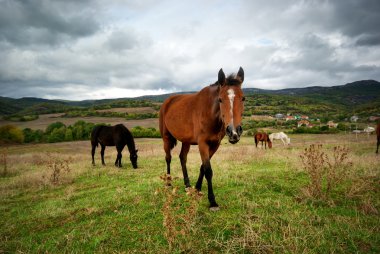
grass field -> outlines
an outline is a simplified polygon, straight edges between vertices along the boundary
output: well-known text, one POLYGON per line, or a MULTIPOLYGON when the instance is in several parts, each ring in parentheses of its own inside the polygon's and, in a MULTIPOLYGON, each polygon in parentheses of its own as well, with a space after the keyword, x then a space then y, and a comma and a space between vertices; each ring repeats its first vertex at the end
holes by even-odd
MULTIPOLYGON (((138 169, 132 169, 128 153, 124 152, 122 170, 112 166, 117 152, 111 147, 106 149, 106 166, 100 166, 99 148, 96 153, 96 166, 91 165, 89 141, 31 145, 20 145, 0 148, 1 162, 0 167, 0 253, 84 253, 285 253, 380 253, 380 156, 375 155, 375 140, 374 136, 336 135, 293 135, 291 147, 283 147, 279 141, 269 150, 254 147, 252 138, 245 137, 236 145, 227 144, 225 140, 212 160, 214 191, 221 209, 217 212, 209 212, 205 180, 203 188, 205 195, 199 198, 185 193, 178 156, 180 145, 173 150, 172 171, 173 180, 172 187, 166 187, 160 176, 165 175, 165 162, 161 139, 135 139, 139 152, 138 169), (307 191, 310 186, 310 174, 303 168, 300 154, 311 144, 324 144, 322 150, 332 157, 333 146, 342 145, 349 147, 348 160, 345 168, 334 168, 340 177, 328 195, 315 197, 307 191)), ((200 158, 197 147, 193 145, 188 156, 188 167, 191 183, 195 184, 199 172, 200 158)))

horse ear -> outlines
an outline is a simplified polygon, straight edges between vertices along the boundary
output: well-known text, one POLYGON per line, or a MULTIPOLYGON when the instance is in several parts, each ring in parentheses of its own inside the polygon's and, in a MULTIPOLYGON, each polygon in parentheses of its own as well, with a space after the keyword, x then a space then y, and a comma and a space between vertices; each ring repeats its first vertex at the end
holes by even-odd
POLYGON ((218 76, 218 83, 222 86, 225 84, 226 80, 225 74, 224 73, 222 69, 222 67, 219 71, 218 76))
POLYGON ((237 75, 241 80, 243 83, 244 79, 244 71, 242 67, 240 67, 238 72, 237 75))

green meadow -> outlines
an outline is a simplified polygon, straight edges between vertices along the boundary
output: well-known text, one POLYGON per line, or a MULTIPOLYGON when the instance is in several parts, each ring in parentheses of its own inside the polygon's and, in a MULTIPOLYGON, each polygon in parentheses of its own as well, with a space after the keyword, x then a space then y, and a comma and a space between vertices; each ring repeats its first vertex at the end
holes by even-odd
MULTIPOLYGON (((14 145, 0 148, 0 253, 380 253, 380 156, 375 154, 375 136, 334 134, 328 135, 306 135, 291 135, 292 145, 285 147, 277 140, 271 149, 255 148, 252 137, 245 137, 235 146, 224 140, 212 160, 214 192, 221 209, 215 213, 208 210, 207 181, 203 182, 203 195, 192 190, 185 192, 179 160, 180 143, 173 150, 171 187, 167 187, 164 180, 166 168, 161 139, 135 139, 139 151, 138 169, 134 170, 131 166, 126 148, 123 154, 123 169, 113 166, 117 153, 114 147, 107 147, 105 153, 106 167, 100 164, 100 148, 96 152, 96 166, 91 166, 90 141, 83 141, 46 144, 14 145), (317 151, 304 150, 313 144, 323 144, 317 151), (348 148, 339 153, 333 150, 337 146, 348 148), (322 155, 326 162, 318 161, 322 155)), ((193 186, 198 176, 200 159, 196 146, 192 146, 187 159, 190 180, 193 186)))

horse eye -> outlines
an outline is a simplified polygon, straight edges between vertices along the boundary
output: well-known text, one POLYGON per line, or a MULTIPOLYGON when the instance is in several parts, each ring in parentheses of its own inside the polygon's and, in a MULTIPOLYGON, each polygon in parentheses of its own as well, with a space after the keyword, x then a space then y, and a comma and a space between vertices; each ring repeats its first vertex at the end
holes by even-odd
POLYGON ((242 101, 245 101, 245 97, 242 97, 242 101))
POLYGON ((219 103, 222 103, 222 99, 220 98, 218 99, 219 103))

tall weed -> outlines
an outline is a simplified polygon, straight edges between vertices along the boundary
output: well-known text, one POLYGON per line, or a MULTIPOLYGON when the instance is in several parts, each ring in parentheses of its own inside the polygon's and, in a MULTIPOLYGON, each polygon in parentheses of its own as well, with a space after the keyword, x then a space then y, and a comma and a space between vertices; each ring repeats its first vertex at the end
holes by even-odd
POLYGON ((163 215, 163 226, 165 230, 164 235, 168 243, 170 251, 177 249, 183 252, 189 251, 193 244, 193 242, 196 238, 196 228, 195 226, 197 217, 197 213, 202 194, 192 187, 186 189, 186 195, 182 195, 178 193, 178 187, 170 187, 173 179, 170 175, 164 175, 159 177, 165 182, 163 187, 156 191, 157 194, 161 193, 164 200, 163 206, 161 210, 163 215))

